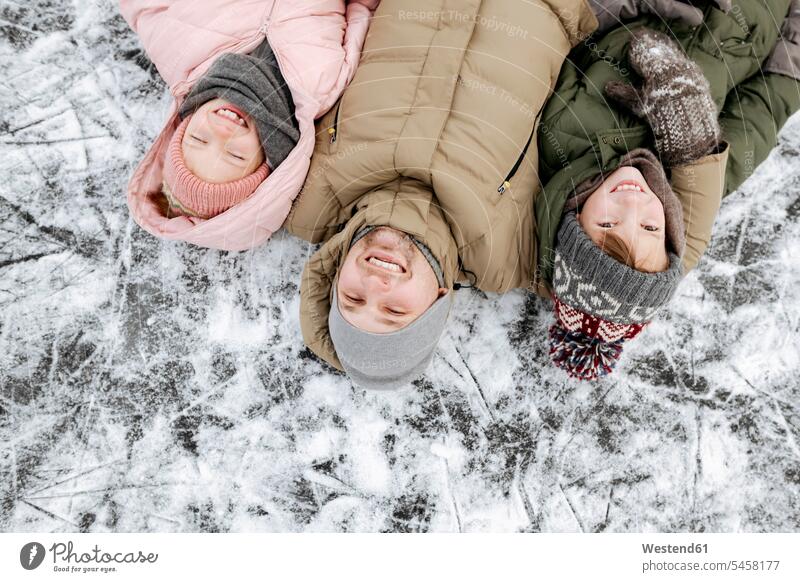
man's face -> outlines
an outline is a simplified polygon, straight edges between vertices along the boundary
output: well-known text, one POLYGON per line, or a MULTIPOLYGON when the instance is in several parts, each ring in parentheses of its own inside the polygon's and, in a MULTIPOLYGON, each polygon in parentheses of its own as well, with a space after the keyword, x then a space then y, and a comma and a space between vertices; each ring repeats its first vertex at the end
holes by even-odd
POLYGON ((658 272, 666 270, 669 266, 669 259, 666 250, 665 217, 663 205, 658 197, 651 190, 640 171, 633 167, 621 167, 610 175, 589 197, 584 204, 578 216, 580 225, 594 243, 603 248, 606 235, 611 232, 617 235, 631 248, 637 270, 649 272, 658 272))
POLYGON ((205 182, 216 183, 231 182, 245 177, 253 173, 264 162, 264 155, 255 124, 251 117, 223 99, 213 99, 202 106, 192 114, 181 145, 186 166, 196 176, 205 182))
POLYGON ((374 333, 388 333, 405 327, 427 310, 447 289, 439 288, 436 276, 428 261, 405 233, 389 227, 377 227, 351 247, 339 272, 337 295, 340 310, 344 319, 361 330, 374 333))

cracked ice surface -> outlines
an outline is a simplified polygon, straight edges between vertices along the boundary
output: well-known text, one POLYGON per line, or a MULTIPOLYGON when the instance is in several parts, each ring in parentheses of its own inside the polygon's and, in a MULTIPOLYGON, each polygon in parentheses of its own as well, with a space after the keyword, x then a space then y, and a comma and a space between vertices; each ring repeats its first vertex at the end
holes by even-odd
POLYGON ((160 241, 144 233, 129 220, 124 194, 127 178, 162 123, 168 104, 163 85, 111 1, 14 0, 0 7, 0 312, 0 530, 15 531, 800 531, 800 116, 783 130, 779 147, 739 192, 724 201, 711 248, 664 315, 628 348, 615 378, 592 385, 572 382, 548 363, 545 338, 552 316, 545 302, 518 292, 496 297, 463 290, 430 372, 414 389, 389 394, 359 391, 304 349, 299 331, 297 282, 310 246, 281 232, 263 247, 248 253, 225 253, 160 241))

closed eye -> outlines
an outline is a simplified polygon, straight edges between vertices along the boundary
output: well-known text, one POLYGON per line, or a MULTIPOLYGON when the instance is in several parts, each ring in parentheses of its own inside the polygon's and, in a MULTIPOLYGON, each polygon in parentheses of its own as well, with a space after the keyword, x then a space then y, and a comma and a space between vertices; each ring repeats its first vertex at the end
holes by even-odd
POLYGON ((387 307, 386 310, 389 314, 397 316, 401 316, 405 315, 405 312, 395 310, 387 307))
POLYGON ((205 144, 208 142, 195 135, 191 134, 190 133, 190 138, 199 143, 205 144))
POLYGON ((227 152, 229 155, 238 160, 243 161, 244 161, 245 158, 231 152, 227 152))
POLYGON ((348 301, 355 304, 359 304, 363 302, 360 298, 355 297, 345 294, 344 293, 344 298, 348 301))

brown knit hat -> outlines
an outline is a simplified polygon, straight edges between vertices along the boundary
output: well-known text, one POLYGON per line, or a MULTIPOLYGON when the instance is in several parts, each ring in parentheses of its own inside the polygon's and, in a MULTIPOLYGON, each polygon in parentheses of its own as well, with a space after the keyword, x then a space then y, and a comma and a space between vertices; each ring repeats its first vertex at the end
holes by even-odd
POLYGON ((567 200, 564 207, 564 213, 580 208, 605 180, 616 170, 623 167, 633 167, 640 171, 648 186, 659 199, 664 207, 666 238, 671 250, 680 257, 684 255, 685 245, 685 235, 682 205, 672 188, 662 165, 656 156, 649 150, 645 148, 636 148, 621 157, 618 166, 606 172, 601 172, 584 180, 576 186, 572 194, 567 200))
POLYGON ((224 183, 212 183, 201 180, 186 167, 182 150, 182 142, 190 119, 190 115, 179 125, 169 143, 163 167, 163 191, 171 207, 180 214, 203 218, 210 218, 222 213, 250 196, 269 174, 268 166, 264 162, 251 174, 238 180, 224 183))

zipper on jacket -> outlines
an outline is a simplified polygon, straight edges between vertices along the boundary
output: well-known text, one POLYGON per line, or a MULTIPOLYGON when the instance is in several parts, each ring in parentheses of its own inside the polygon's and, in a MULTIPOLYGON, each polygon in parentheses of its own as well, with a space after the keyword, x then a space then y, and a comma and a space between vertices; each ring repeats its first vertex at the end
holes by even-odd
POLYGON ((503 181, 497 189, 498 193, 502 194, 511 186, 510 182, 517 172, 523 161, 530 146, 536 130, 536 123, 519 157, 503 181))
POLYGON ((327 132, 330 136, 329 141, 330 144, 334 144, 337 139, 338 131, 339 117, 341 105, 341 97, 336 110, 334 119, 334 123, 332 127, 328 128, 327 132))

